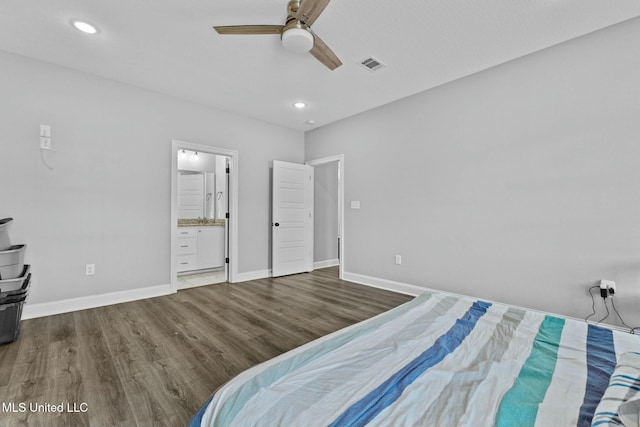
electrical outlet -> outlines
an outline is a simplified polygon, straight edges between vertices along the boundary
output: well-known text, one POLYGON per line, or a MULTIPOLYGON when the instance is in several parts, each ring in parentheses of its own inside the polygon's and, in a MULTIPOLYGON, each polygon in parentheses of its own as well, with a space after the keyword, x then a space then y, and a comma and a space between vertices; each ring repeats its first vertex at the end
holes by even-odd
POLYGON ((402 263, 402 259, 401 255, 395 255, 395 264, 397 265, 401 265, 402 263))
POLYGON ((51 125, 41 124, 40 127, 40 148, 44 150, 51 150, 52 148, 51 129, 51 125))
POLYGON ((86 264, 86 268, 85 273, 87 275, 94 275, 95 273, 95 264, 86 264))
POLYGON ((599 286, 601 290, 601 295, 605 298, 608 296, 613 296, 616 292, 616 285, 615 281, 603 279, 599 281, 599 286))

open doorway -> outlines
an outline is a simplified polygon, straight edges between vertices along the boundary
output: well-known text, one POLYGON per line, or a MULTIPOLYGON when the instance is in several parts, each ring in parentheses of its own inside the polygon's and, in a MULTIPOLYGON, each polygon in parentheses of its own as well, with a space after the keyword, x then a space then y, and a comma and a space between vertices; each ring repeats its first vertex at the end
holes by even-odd
POLYGON ((314 167, 314 253, 314 268, 324 268, 338 266, 339 279, 343 278, 344 253, 344 155, 338 155, 309 161, 305 164, 314 167))
POLYGON ((172 141, 171 240, 171 286, 173 291, 186 288, 235 280, 237 273, 237 172, 238 152, 181 141, 172 141))

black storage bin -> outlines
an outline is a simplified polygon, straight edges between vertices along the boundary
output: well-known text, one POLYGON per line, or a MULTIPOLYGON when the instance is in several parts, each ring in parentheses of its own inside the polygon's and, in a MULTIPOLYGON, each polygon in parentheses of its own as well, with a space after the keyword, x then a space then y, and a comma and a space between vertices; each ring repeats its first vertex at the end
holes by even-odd
POLYGON ((21 294, 27 294, 30 283, 31 277, 31 273, 27 272, 29 271, 28 266, 26 266, 24 272, 27 273, 26 277, 23 281, 21 286, 19 289, 2 292, 2 288, 0 288, 0 304, 2 304, 6 298, 10 297, 14 297, 21 294))
POLYGON ((12 218, 0 219, 0 341, 0 345, 12 342, 18 338, 23 306, 27 296, 31 278, 30 265, 24 265, 24 257, 25 245, 11 245, 8 229, 12 222, 12 218))
POLYGON ((4 304, 0 304, 0 344, 10 343, 16 340, 19 334, 20 321, 24 302, 26 298, 26 296, 16 302, 4 304))
POLYGON ((18 337, 23 306, 28 294, 28 290, 31 278, 31 273, 29 273, 23 283, 22 287, 16 290, 4 292, 0 292, 0 344, 9 343, 15 341, 18 337))
POLYGON ((18 302, 25 300, 27 296, 27 292, 26 291, 22 293, 14 296, 5 298, 0 305, 4 304, 8 304, 18 302))

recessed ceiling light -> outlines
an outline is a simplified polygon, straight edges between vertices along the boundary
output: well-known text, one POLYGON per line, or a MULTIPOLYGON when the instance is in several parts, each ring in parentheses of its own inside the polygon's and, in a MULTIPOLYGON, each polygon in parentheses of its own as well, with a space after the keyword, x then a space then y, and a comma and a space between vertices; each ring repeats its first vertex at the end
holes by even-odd
POLYGON ((297 102, 293 104, 295 108, 302 109, 306 107, 306 103, 302 102, 297 102))
POLYGON ((88 34, 95 34, 98 32, 97 28, 93 25, 83 21, 78 20, 74 20, 70 23, 78 30, 88 34))
POLYGON ((305 123, 308 125, 315 125, 315 120, 307 120, 305 123))

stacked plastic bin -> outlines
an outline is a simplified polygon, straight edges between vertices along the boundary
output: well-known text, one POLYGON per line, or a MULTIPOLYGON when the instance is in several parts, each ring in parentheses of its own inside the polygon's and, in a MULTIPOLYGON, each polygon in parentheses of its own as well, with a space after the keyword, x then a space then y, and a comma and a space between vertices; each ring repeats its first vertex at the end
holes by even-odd
POLYGON ((24 265, 24 256, 27 245, 12 245, 9 236, 8 230, 13 220, 12 218, 0 219, 0 344, 12 342, 18 338, 22 309, 27 296, 31 278, 30 265, 24 265))

